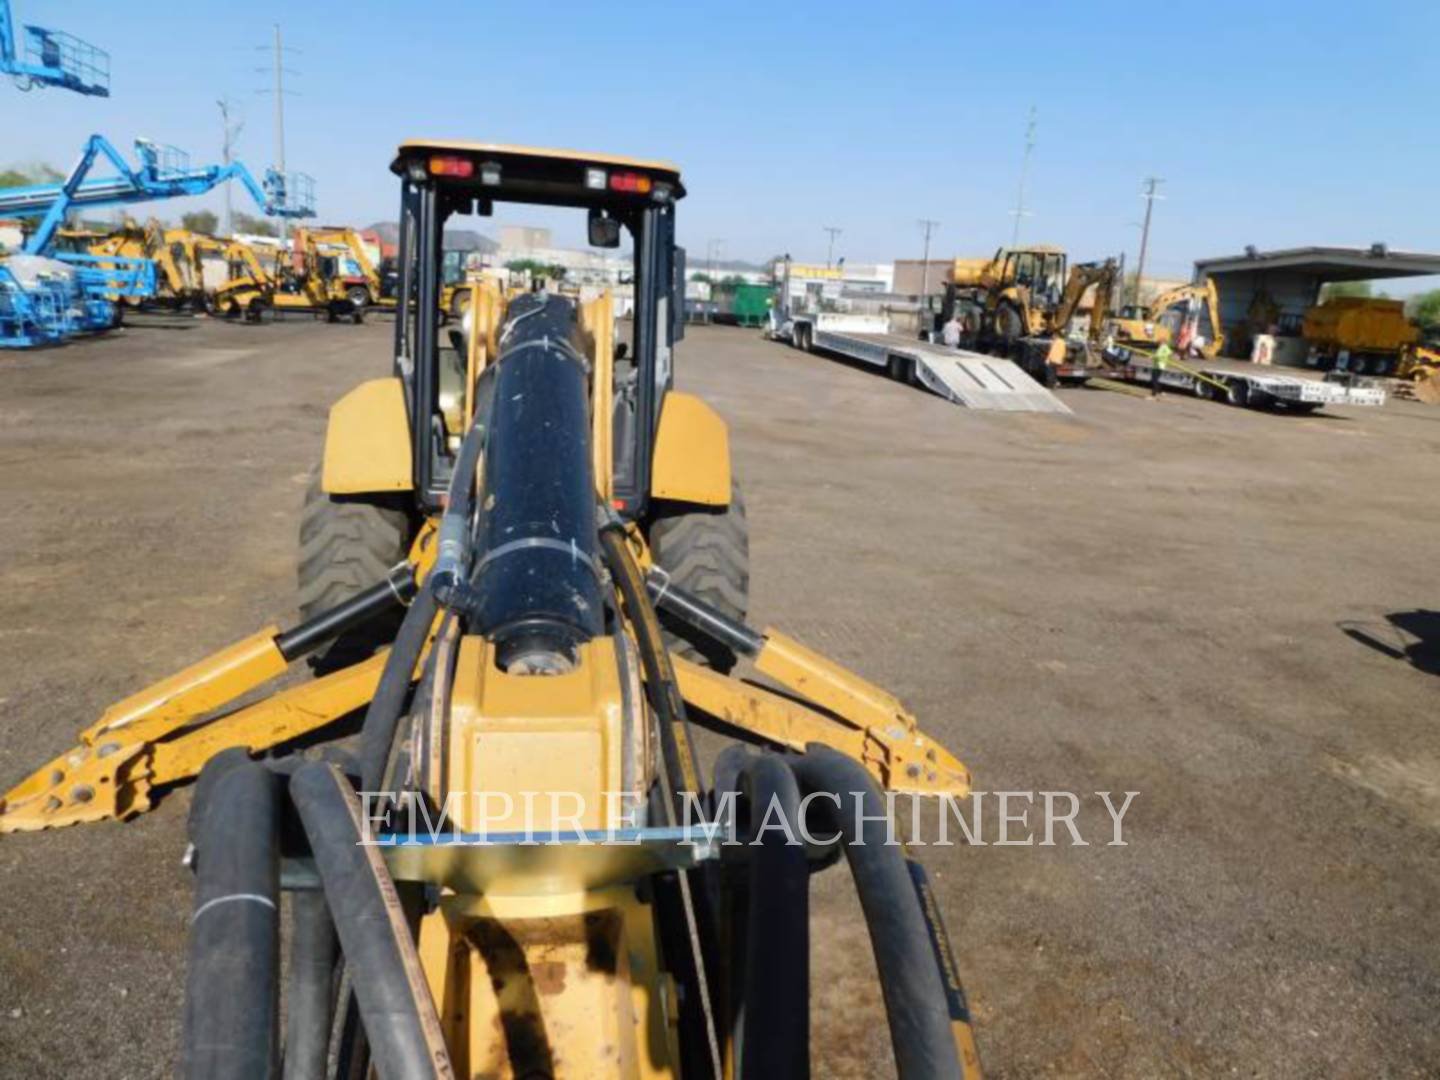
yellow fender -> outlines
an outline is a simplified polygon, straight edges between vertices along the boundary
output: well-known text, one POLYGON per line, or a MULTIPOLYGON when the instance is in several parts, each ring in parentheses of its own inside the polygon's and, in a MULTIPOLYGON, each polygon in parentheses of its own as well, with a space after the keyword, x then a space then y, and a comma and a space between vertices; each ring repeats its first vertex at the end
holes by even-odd
POLYGON ((330 411, 323 457, 322 487, 329 494, 356 494, 410 490, 413 486, 412 454, 409 422, 401 380, 397 376, 366 381, 335 402, 330 411))
POLYGON ((669 391, 662 406, 653 458, 650 494, 655 498, 726 507, 731 500, 731 466, 727 423, 706 403, 692 394, 669 391))

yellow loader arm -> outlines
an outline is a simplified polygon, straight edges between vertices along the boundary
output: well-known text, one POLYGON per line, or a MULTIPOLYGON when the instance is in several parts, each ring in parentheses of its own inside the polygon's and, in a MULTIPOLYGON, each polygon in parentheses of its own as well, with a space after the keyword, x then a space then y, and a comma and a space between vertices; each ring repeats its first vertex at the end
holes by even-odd
MULTIPOLYGON (((324 677, 291 686, 243 708, 219 712, 237 699, 285 673, 294 655, 286 646, 288 635, 272 625, 115 704, 79 736, 79 743, 8 791, 0 802, 0 833, 39 830, 113 818, 124 820, 151 809, 153 790, 193 778, 213 755, 236 746, 256 754, 320 730, 367 704, 376 690, 388 651, 324 677)), ((756 671, 808 700, 802 701, 715 672, 672 655, 681 695, 697 711, 753 739, 798 751, 815 742, 827 745, 861 761, 883 788, 910 794, 964 796, 969 790, 969 771, 941 745, 920 731, 917 721, 893 696, 783 634, 768 629, 755 659, 756 671)))

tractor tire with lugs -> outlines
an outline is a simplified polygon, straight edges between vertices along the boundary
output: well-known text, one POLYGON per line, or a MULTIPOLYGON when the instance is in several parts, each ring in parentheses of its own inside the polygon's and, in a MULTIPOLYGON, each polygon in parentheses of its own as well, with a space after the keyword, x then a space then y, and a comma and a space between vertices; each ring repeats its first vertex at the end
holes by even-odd
MULTIPOLYGON (((673 577, 674 584, 736 619, 743 621, 748 609, 748 526, 740 486, 735 482, 728 507, 714 510, 690 508, 683 512, 660 513, 650 527, 649 540, 654 560, 673 577)), ((704 635, 668 612, 660 611, 659 616, 669 649, 681 656, 726 673, 736 664, 734 651, 704 635)))
MULTIPOLYGON (((324 492, 318 467, 312 474, 304 502, 299 533, 298 602, 301 619, 309 619, 354 596, 383 579, 392 567, 406 558, 410 540, 410 522, 406 512, 367 501, 334 497, 324 492)), ((404 612, 397 611, 372 620, 337 638, 309 661, 317 672, 333 671, 365 659, 392 640, 404 612)))

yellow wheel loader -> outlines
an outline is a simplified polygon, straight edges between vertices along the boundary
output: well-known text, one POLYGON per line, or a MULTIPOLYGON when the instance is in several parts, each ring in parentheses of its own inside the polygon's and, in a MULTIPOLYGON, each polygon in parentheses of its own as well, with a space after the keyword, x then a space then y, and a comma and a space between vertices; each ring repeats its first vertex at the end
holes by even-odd
POLYGON ((208 1080, 290 1077, 806 1077, 810 1068, 807 877, 845 856, 868 924, 901 1077, 978 1077, 969 1015, 935 897, 920 864, 888 836, 885 792, 961 797, 970 776, 894 697, 780 632, 746 624, 746 537, 724 421, 701 400, 672 388, 676 348, 683 334, 684 252, 673 242, 682 178, 669 163, 472 142, 405 142, 392 163, 401 185, 400 274, 393 375, 361 384, 335 405, 301 530, 301 624, 267 628, 110 708, 70 750, 4 796, 0 830, 38 829, 140 814, 166 789, 199 775, 190 820, 195 882, 183 1040, 183 1074, 208 1080), (584 301, 539 290, 509 294, 478 281, 459 325, 444 323, 438 302, 443 227, 454 215, 489 214, 498 201, 581 210, 594 246, 633 245, 634 316, 622 343, 609 292, 584 301), (254 691, 305 655, 323 655, 325 674, 260 697, 254 691), (741 738, 702 771, 691 725, 708 725, 741 738), (354 740, 325 741, 350 714, 364 714, 354 740), (751 668, 747 682, 722 673, 739 656, 751 668), (279 963, 282 914, 288 916, 289 965, 279 963))

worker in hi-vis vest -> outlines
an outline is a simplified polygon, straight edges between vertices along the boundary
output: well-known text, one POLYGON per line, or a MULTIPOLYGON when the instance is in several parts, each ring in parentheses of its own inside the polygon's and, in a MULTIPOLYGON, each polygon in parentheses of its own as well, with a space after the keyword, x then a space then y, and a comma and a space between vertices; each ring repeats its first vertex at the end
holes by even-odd
POLYGON ((1160 394, 1162 374, 1166 368, 1172 355, 1172 351, 1168 343, 1162 342, 1157 349, 1154 355, 1154 360, 1152 368, 1151 393, 1152 398, 1158 398, 1160 394))

